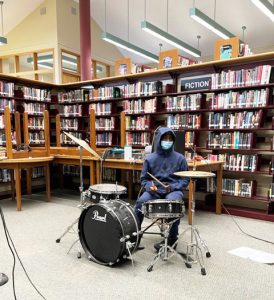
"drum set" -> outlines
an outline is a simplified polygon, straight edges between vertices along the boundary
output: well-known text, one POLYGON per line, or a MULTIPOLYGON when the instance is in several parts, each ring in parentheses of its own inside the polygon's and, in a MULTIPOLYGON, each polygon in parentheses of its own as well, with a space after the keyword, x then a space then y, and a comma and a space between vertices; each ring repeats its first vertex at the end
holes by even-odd
MULTIPOLYGON (((152 224, 148 226, 145 230, 141 230, 136 214, 130 204, 119 198, 125 196, 127 191, 126 187, 120 185, 103 183, 90 186, 85 192, 83 189, 82 166, 82 148, 84 148, 93 154, 94 150, 90 151, 89 145, 84 141, 78 139, 71 135, 67 134, 77 143, 80 145, 80 204, 81 212, 80 217, 75 220, 56 241, 58 243, 78 222, 78 234, 79 238, 73 243, 68 252, 79 240, 88 259, 102 265, 111 266, 130 258, 133 264, 132 254, 138 249, 142 236, 153 224, 157 223, 164 238, 164 242, 147 269, 148 272, 152 271, 153 267, 160 258, 165 261, 175 255, 179 257, 183 260, 187 267, 191 267, 193 263, 200 263, 202 276, 206 274, 202 256, 201 246, 206 252, 206 258, 211 256, 205 243, 201 238, 198 229, 194 226, 193 221, 195 209, 195 202, 194 198, 195 190, 195 182, 196 178, 205 177, 214 177, 215 173, 192 171, 178 172, 174 175, 185 177, 189 177, 193 184, 193 191, 191 208, 192 216, 192 224, 179 236, 177 241, 172 246, 168 245, 168 237, 172 224, 184 216, 185 212, 185 208, 182 201, 163 199, 152 200, 144 203, 142 209, 145 217, 153 220, 152 224), (191 238, 187 245, 187 252, 184 257, 176 249, 177 243, 189 230, 191 238)), ((81 251, 79 247, 77 257, 81 258, 81 251)))

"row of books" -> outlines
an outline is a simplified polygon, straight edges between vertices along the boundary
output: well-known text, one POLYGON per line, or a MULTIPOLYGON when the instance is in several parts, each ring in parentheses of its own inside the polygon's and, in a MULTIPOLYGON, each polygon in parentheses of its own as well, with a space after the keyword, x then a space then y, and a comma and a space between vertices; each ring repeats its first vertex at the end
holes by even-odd
POLYGON ((11 182, 11 170, 7 169, 0 169, 0 182, 11 182))
POLYGON ((222 161, 224 162, 223 166, 224 170, 235 171, 244 171, 253 172, 257 170, 258 155, 234 154, 230 154, 226 153, 224 154, 208 154, 208 158, 209 160, 222 161))
POLYGON ((4 115, 0 115, 0 129, 4 129, 5 128, 4 115))
POLYGON ((162 94, 163 90, 163 83, 160 81, 154 81, 152 82, 139 82, 131 84, 119 86, 120 87, 101 87, 97 89, 90 89, 89 94, 89 100, 92 100, 118 98, 124 97, 141 96, 158 94, 162 94))
POLYGON ((24 111, 29 113, 30 114, 38 115, 42 115, 43 113, 46 109, 46 108, 45 104, 37 103, 24 103, 23 106, 24 107, 24 111))
POLYGON ((269 84, 270 80, 272 65, 261 65, 250 69, 231 70, 223 71, 220 73, 212 74, 211 78, 212 80, 212 89, 225 88, 235 87, 248 86, 264 84, 269 84))
POLYGON ((224 178, 222 182, 222 190, 223 194, 236 196, 247 197, 253 197, 255 193, 255 181, 253 181, 245 182, 245 178, 235 179, 224 178))
POLYGON ((269 199, 270 201, 274 201, 274 183, 271 183, 269 191, 269 199))
POLYGON ((96 118, 96 129, 99 130, 114 130, 115 128, 115 118, 113 117, 109 118, 96 118))
POLYGON ((62 130, 78 130, 79 123, 78 125, 78 119, 74 118, 70 119, 66 119, 62 118, 60 120, 60 126, 62 130))
MULTIPOLYGON (((63 133, 61 133, 60 136, 60 142, 61 144, 76 145, 76 142, 74 141, 69 137, 63 133)), ((72 135, 79 139, 82 139, 82 133, 78 132, 68 132, 72 135)))
POLYGON ((157 94, 162 94, 163 92, 163 83, 160 81, 154 81, 152 82, 139 82, 127 85, 124 86, 124 95, 125 97, 138 96, 146 96, 157 94))
POLYGON ((198 93, 199 94, 192 94, 177 96, 173 97, 171 96, 165 97, 165 99, 166 107, 167 111, 178 110, 196 110, 200 109, 201 105, 202 94, 198 93))
POLYGON ((185 147, 193 147, 195 138, 195 132, 194 132, 189 131, 185 132, 185 147))
POLYGON ((215 193, 216 191, 216 185, 215 178, 206 178, 206 192, 211 193, 215 193))
POLYGON ((80 174, 80 166, 74 165, 63 165, 63 173, 64 175, 68 175, 78 177, 80 174))
POLYGON ((57 96, 58 96, 58 102, 62 103, 71 102, 76 102, 89 101, 89 91, 85 89, 79 89, 77 90, 73 90, 66 92, 59 92, 57 96))
POLYGON ((213 112, 209 113, 208 128, 211 129, 247 129, 258 128, 261 123, 262 119, 263 111, 261 110, 259 111, 244 111, 232 113, 231 112, 215 113, 213 112))
POLYGON ((82 105, 78 105, 80 104, 76 105, 72 105, 60 106, 59 108, 59 112, 60 116, 82 116, 82 105))
POLYGON ((15 106, 14 99, 1 99, 0 102, 0 112, 4 112, 4 110, 6 106, 9 107, 10 111, 13 113, 15 110, 15 106))
POLYGON ((146 132, 126 132, 126 144, 130 146, 136 145, 139 146, 145 146, 149 145, 151 140, 150 141, 151 136, 150 133, 146 132))
POLYGON ((127 100, 123 101, 123 109, 126 114, 146 113, 151 113, 156 112, 156 108, 157 100, 156 98, 151 98, 153 99, 147 99, 127 100))
POLYGON ((251 149, 252 147, 253 135, 252 133, 248 133, 236 131, 234 132, 228 132, 230 133, 224 132, 219 133, 213 132, 209 132, 208 135, 208 148, 221 149, 251 149))
POLYGON ((208 106, 212 109, 220 109, 243 108, 249 108, 262 107, 267 105, 267 101, 269 96, 269 89, 267 88, 268 89, 252 90, 244 91, 240 92, 230 91, 226 93, 213 94, 209 101, 211 102, 208 106))
POLYGON ((102 181, 118 182, 117 181, 117 174, 116 169, 104 168, 103 167, 102 177, 102 181))
MULTIPOLYGON (((6 136, 4 132, 0 132, 0 146, 5 146, 6 144, 6 136)), ((15 145, 16 143, 16 132, 14 131, 11 132, 12 140, 12 144, 15 145)))
POLYGON ((92 109, 94 109, 96 116, 109 115, 112 113, 112 103, 95 103, 97 104, 92 104, 89 106, 89 110, 92 109))
POLYGON ((171 128, 176 130, 179 129, 199 129, 201 125, 201 115, 199 114, 195 114, 185 113, 187 114, 182 114, 168 115, 167 118, 167 126, 171 128))
POLYGON ((44 127, 44 118, 42 117, 29 117, 28 120, 28 128, 33 129, 42 129, 43 131, 44 127))
POLYGON ((114 143, 112 142, 113 140, 113 134, 110 132, 104 132, 102 133, 97 133, 96 136, 96 145, 101 146, 110 146, 114 143))
POLYGON ((19 88, 23 93, 23 95, 24 99, 28 99, 40 101, 50 102, 51 100, 51 94, 50 90, 45 89, 33 88, 28 87, 24 86, 19 88))
POLYGON ((29 132, 29 143, 32 144, 44 144, 45 142, 45 136, 44 131, 40 131, 36 132, 29 132))
POLYGON ((14 95, 14 83, 2 81, 0 79, 0 96, 2 96, 13 97, 14 95))
POLYGON ((44 177, 45 175, 45 168, 43 167, 35 167, 33 168, 32 169, 32 177, 33 179, 41 177, 44 177))
POLYGON ((150 117, 148 116, 139 116, 135 117, 127 116, 125 118, 125 124, 126 130, 144 130, 149 128, 150 126, 150 117))

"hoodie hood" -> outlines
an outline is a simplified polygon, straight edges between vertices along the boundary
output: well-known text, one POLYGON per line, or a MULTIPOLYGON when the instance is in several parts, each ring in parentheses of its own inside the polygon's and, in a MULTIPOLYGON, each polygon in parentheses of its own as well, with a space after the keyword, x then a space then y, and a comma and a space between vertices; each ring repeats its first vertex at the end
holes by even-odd
POLYGON ((161 140, 163 135, 168 133, 172 135, 173 136, 173 140, 175 143, 175 138, 176 138, 175 134, 173 130, 167 127, 161 127, 157 130, 156 137, 156 152, 160 154, 163 153, 168 153, 172 151, 173 151, 174 145, 168 150, 164 150, 161 146, 161 140))

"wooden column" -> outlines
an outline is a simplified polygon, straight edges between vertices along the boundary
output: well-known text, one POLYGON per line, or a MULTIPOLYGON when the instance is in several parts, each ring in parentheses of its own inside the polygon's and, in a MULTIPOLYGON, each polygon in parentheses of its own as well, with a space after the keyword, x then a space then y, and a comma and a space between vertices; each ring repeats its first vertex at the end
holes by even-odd
POLYGON ((91 38, 90 5, 90 0, 79 0, 79 4, 80 26, 80 58, 81 76, 81 80, 83 81, 92 79, 91 68, 91 38))

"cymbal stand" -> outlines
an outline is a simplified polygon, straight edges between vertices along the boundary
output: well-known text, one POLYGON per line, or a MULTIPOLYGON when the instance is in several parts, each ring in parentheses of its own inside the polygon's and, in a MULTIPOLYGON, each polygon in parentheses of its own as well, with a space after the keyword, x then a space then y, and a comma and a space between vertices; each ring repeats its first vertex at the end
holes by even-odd
MULTIPOLYGON (((83 183, 83 171, 82 158, 83 148, 82 146, 78 146, 80 157, 80 184, 79 188, 80 194, 80 203, 78 206, 81 210, 82 211, 86 208, 85 197, 86 193, 84 192, 83 183)), ((72 229, 74 233, 78 233, 74 230, 74 225, 78 223, 79 217, 75 220, 74 220, 72 224, 67 227, 67 228, 61 236, 57 239, 56 238, 56 243, 60 243, 61 239, 69 232, 70 232, 72 229)), ((67 253, 68 255, 73 246, 79 241, 79 237, 76 241, 74 241, 72 245, 69 249, 67 253)), ((81 249, 79 244, 78 248, 78 252, 77 257, 80 258, 81 258, 81 249)))
POLYGON ((205 242, 200 236, 199 232, 197 228, 194 224, 195 206, 195 197, 196 183, 196 179, 194 178, 190 178, 193 187, 192 190, 191 212, 192 220, 191 225, 186 229, 179 235, 178 239, 173 246, 174 247, 183 236, 189 231, 190 231, 190 242, 185 242, 187 245, 187 247, 185 263, 188 268, 191 268, 193 263, 199 263, 199 264, 201 268, 201 274, 206 276, 206 272, 204 264, 203 255, 201 247, 205 250, 206 254, 206 256, 208 259, 211 255, 207 246, 205 242), (190 257, 193 256, 195 257, 190 257))
POLYGON ((175 249, 175 247, 176 243, 175 243, 171 246, 168 245, 168 238, 169 234, 172 224, 178 220, 179 218, 173 219, 175 220, 169 221, 168 219, 162 218, 161 225, 161 230, 164 237, 164 242, 161 246, 157 254, 154 258, 150 264, 147 269, 148 272, 151 272, 153 269, 153 267, 157 262, 160 258, 165 261, 169 259, 174 255, 176 255, 185 262, 183 258, 181 256, 175 249))

